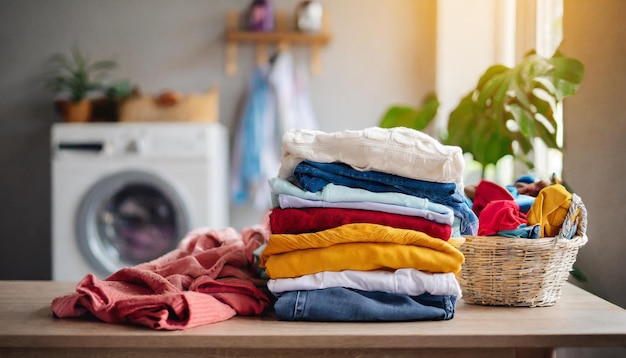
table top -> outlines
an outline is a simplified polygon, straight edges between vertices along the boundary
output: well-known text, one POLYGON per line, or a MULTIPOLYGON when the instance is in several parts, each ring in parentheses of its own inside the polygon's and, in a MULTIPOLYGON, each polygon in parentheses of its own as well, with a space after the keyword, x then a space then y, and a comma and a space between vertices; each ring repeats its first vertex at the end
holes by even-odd
POLYGON ((310 348, 371 348, 375 349, 394 348, 465 348, 611 346, 626 346, 626 311, 569 283, 564 285, 561 299, 552 307, 497 307, 465 304, 462 299, 458 301, 454 319, 447 321, 355 323, 284 322, 271 317, 235 317, 222 322, 180 331, 156 331, 144 327, 78 319, 57 319, 52 316, 50 305, 54 297, 73 292, 76 284, 47 281, 0 281, 0 348, 103 347, 160 348, 192 347, 273 349, 289 347, 310 348))

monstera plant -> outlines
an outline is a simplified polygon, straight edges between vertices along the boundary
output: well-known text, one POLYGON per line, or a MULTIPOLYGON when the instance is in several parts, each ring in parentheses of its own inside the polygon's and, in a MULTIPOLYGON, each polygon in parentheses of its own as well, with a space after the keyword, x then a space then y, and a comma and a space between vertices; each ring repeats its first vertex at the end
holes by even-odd
MULTIPOLYGON (((539 138, 550 148, 561 149, 557 141, 557 115, 559 106, 565 97, 575 94, 583 78, 584 66, 579 60, 566 57, 557 51, 551 58, 545 58, 531 51, 513 69, 500 64, 489 67, 479 80, 475 88, 467 94, 450 114, 446 133, 442 135, 441 140, 444 144, 460 146, 465 153, 471 153, 474 160, 482 165, 483 177, 487 166, 498 162, 502 157, 510 155, 532 168, 534 164, 527 158, 533 147, 533 138, 539 138)), ((406 106, 393 106, 386 111, 379 125, 385 127, 404 126, 419 130, 424 130, 435 117, 439 104, 436 95, 432 94, 425 99, 421 108, 414 108, 406 106)))

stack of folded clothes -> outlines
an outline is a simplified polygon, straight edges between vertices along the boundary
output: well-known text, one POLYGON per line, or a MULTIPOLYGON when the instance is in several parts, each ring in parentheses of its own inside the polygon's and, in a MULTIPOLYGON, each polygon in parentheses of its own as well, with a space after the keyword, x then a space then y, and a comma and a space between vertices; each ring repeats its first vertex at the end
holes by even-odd
POLYGON ((273 208, 269 214, 271 237, 261 254, 261 265, 269 279, 268 288, 276 297, 274 309, 279 319, 317 321, 389 321, 444 320, 453 318, 456 300, 462 294, 455 275, 460 269, 465 258, 457 248, 462 242, 461 234, 476 235, 479 223, 463 193, 463 176, 464 162, 460 148, 443 145, 424 133, 405 128, 386 129, 373 127, 362 130, 331 133, 308 130, 290 130, 283 136, 281 166, 277 177, 270 179, 273 208))

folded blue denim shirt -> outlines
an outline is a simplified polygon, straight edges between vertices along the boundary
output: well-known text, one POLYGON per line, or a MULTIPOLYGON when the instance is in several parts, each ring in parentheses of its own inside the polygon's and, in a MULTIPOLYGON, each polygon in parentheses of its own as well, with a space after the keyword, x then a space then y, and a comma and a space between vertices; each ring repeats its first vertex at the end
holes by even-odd
POLYGON ((324 289, 312 290, 288 291, 277 295, 277 299, 274 305, 274 310, 279 320, 298 321, 343 321, 347 322, 358 321, 421 321, 448 320, 453 318, 457 296, 447 295, 432 295, 427 293, 415 296, 375 291, 365 291, 341 287, 333 287, 324 289))
POLYGON ((302 188, 311 192, 318 192, 330 183, 355 188, 359 188, 374 192, 396 192, 425 198, 432 202, 448 206, 454 211, 454 215, 460 219, 460 232, 464 235, 476 235, 478 228, 478 218, 469 205, 469 200, 458 189, 456 183, 449 183, 429 182, 376 171, 359 171, 346 164, 338 162, 330 163, 323 163, 306 160, 299 163, 294 169, 294 177, 302 188))

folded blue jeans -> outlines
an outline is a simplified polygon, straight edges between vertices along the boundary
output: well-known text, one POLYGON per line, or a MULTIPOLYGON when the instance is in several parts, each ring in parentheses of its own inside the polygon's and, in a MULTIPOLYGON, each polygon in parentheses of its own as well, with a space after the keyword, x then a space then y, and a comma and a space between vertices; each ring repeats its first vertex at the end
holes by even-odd
POLYGON ((462 235, 475 235, 478 230, 478 218, 471 209, 469 201, 458 189, 456 183, 441 183, 424 181, 376 171, 359 171, 344 163, 337 162, 331 163, 323 163, 306 160, 299 163, 294 169, 294 176, 300 186, 304 189, 311 192, 317 192, 330 183, 367 190, 373 192, 397 192, 427 199, 432 202, 445 205, 451 208, 460 220, 460 230, 462 235))
POLYGON ((316 192, 320 190, 329 183, 333 183, 350 187, 359 187, 374 192, 397 192, 412 195, 419 193, 421 197, 425 197, 434 202, 440 202, 445 205, 449 202, 462 202, 461 198, 456 195, 457 183, 448 183, 430 182, 372 170, 364 171, 357 170, 346 164, 338 162, 330 163, 325 163, 303 160, 294 169, 294 175, 300 184, 309 191, 316 192))
POLYGON ((289 291, 279 294, 274 305, 274 311, 280 320, 297 321, 343 321, 347 322, 358 321, 413 321, 448 320, 453 318, 457 296, 445 295, 432 295, 427 293, 416 296, 374 291, 366 291, 341 287, 333 287, 316 290, 289 291))

